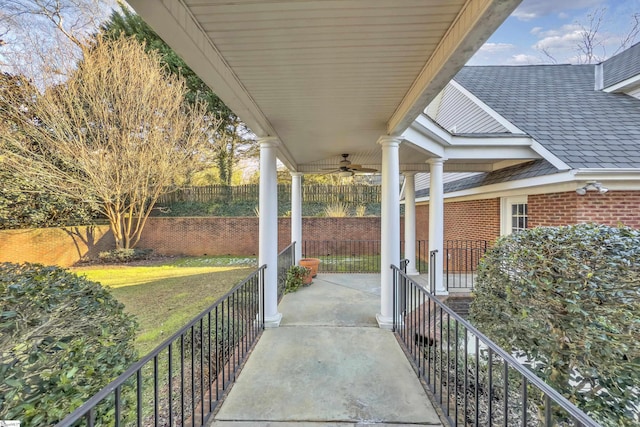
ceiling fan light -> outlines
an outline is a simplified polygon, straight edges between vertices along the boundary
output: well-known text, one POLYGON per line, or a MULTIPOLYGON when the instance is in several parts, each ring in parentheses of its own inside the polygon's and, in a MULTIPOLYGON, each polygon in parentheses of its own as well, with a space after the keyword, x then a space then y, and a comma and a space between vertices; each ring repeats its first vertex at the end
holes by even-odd
POLYGON ((354 175, 355 174, 351 171, 341 171, 337 174, 341 177, 350 177, 354 175))

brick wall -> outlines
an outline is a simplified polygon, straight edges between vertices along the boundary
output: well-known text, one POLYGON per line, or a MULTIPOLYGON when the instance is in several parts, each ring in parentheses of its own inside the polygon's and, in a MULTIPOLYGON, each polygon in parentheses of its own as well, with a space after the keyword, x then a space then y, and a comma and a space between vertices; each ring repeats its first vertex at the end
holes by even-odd
POLYGON ((612 226, 626 225, 635 228, 640 228, 640 192, 634 191, 611 191, 605 194, 600 194, 596 192, 588 192, 582 197, 572 191, 569 192, 534 195, 528 197, 529 215, 529 221, 530 227, 541 226, 552 226, 591 222, 612 226))
POLYGON ((67 267, 73 265, 85 256, 96 257, 99 252, 112 249, 115 243, 108 226, 100 226, 90 227, 83 226, 79 227, 53 228, 22 230, 0 230, 0 262, 28 262, 67 267))
MULTIPOLYGON (((444 209, 445 216, 444 225, 444 240, 472 241, 479 240, 492 242, 500 235, 500 198, 455 202, 445 202, 444 209)), ((450 271, 466 271, 474 269, 484 251, 484 247, 478 246, 470 242, 456 242, 450 244, 446 254, 445 267, 450 271)), ((429 236, 428 227, 429 205, 418 205, 416 209, 416 236, 418 240, 428 240, 429 236)), ((428 247, 420 251, 420 256, 424 261, 428 261, 428 247)))
POLYGON ((583 196, 579 196, 574 191, 570 192, 530 195, 527 197, 528 220, 528 227, 531 228, 541 226, 554 226, 574 224, 577 222, 577 205, 579 197, 591 197, 591 194, 583 196))
MULTIPOLYGON (((444 209, 445 214, 444 227, 444 240, 484 240, 493 241, 500 235, 500 198, 489 199, 455 202, 445 202, 444 209)), ((429 216, 429 205, 416 205, 416 239, 421 240, 428 240, 429 236, 428 224, 429 216)))
MULTIPOLYGON (((242 256, 258 254, 258 217, 238 217, 236 218, 149 218, 138 247, 153 249, 156 253, 168 255, 235 255, 242 256)), ((56 228, 24 230, 8 230, 0 231, 0 262, 35 262, 65 266, 72 266, 85 255, 96 257, 98 252, 113 249, 114 240, 107 226, 60 229, 56 228)), ((380 217, 365 217, 361 218, 303 218, 303 240, 380 240, 380 217)), ((279 218, 278 233, 279 250, 284 249, 291 242, 290 227, 290 218, 279 218)))
MULTIPOLYGON (((217 218, 149 218, 138 247, 152 248, 159 253, 170 255, 258 255, 259 222, 257 217, 217 218)), ((303 240, 380 240, 380 217, 344 218, 321 218, 309 217, 303 219, 303 240)), ((278 236, 279 250, 284 249, 291 242, 290 218, 278 218, 278 236)))

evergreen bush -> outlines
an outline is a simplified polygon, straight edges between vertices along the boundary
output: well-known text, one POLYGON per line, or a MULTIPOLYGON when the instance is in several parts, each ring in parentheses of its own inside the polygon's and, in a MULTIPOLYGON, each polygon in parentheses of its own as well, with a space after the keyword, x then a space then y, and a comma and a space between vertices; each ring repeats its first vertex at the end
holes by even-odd
POLYGON ((500 238, 486 254, 479 267, 475 298, 471 306, 470 318, 480 329, 501 346, 523 359, 531 370, 604 426, 639 426, 640 379, 640 231, 624 227, 620 228, 588 224, 570 226, 534 228, 500 238))
POLYGON ((143 260, 148 258, 153 251, 150 249, 127 248, 125 249, 116 249, 108 251, 100 252, 97 257, 103 262, 110 263, 124 263, 139 260, 143 260))
POLYGON ((52 425, 65 417, 120 374, 137 359, 134 343, 136 324, 132 316, 124 313, 124 306, 113 298, 109 292, 99 284, 77 276, 57 267, 28 264, 2 263, 0 267, 0 419, 20 420, 23 426, 52 425))

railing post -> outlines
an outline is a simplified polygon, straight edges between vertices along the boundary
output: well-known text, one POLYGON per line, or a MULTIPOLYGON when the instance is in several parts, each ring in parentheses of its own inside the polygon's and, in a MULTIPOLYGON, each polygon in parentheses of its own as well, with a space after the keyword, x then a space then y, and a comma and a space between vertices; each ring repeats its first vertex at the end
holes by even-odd
POLYGON ((435 284, 437 273, 436 275, 436 270, 437 254, 438 250, 437 249, 430 252, 430 263, 429 267, 430 281, 429 279, 430 293, 436 296, 436 282, 435 284))
POLYGON ((290 266, 291 266, 295 265, 296 261, 295 259, 295 255, 296 241, 294 241, 293 243, 292 241, 291 259, 290 266))
POLYGON ((392 331, 395 332, 397 328, 397 316, 398 312, 397 303, 398 288, 397 273, 393 268, 393 266, 391 266, 391 268, 393 272, 393 297, 392 295, 393 303, 393 314, 392 331))
POLYGON ((261 308, 260 307, 261 313, 261 329, 265 330, 265 279, 264 270, 267 268, 265 267, 260 270, 259 278, 260 280, 260 291, 259 289, 260 294, 261 308))

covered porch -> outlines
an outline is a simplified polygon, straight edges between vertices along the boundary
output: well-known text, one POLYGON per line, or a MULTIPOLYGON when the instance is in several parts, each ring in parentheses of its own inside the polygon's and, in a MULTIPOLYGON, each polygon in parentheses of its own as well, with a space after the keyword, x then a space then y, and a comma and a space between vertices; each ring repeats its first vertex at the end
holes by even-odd
MULTIPOLYGON (((255 133, 260 145, 260 224, 259 265, 275 266, 278 249, 276 161, 280 160, 292 173, 291 242, 297 242, 296 259, 300 259, 304 231, 301 224, 300 185, 304 174, 324 173, 329 169, 342 169, 345 153, 350 163, 381 174, 382 182, 380 304, 376 311, 379 328, 392 329, 392 275, 388 267, 400 263, 400 240, 415 241, 415 213, 412 188, 415 172, 431 172, 431 203, 429 223, 429 251, 443 254, 443 219, 442 174, 446 171, 492 170, 507 161, 521 161, 539 157, 526 137, 491 141, 454 137, 446 130, 434 126, 425 115, 425 108, 518 4, 520 0, 398 1, 372 0, 325 1, 231 2, 166 0, 159 2, 131 0, 130 4, 247 125, 255 133), (406 213, 405 236, 400 236, 400 175, 405 174, 406 213)), ((265 326, 278 327, 283 318, 277 307, 277 273, 269 267, 265 272, 265 326)), ((444 295, 442 263, 435 263, 434 280, 438 293, 444 295)), ((405 247, 405 258, 415 259, 415 248, 405 247)), ((409 274, 417 274, 410 263, 409 274)))
MULTIPOLYGON (((518 374, 521 391, 503 398, 504 417, 494 417, 500 425, 509 425, 510 411, 526 426, 529 411, 528 381, 537 381, 507 354, 492 347, 482 356, 484 372, 475 374, 476 391, 481 378, 488 377, 483 400, 489 404, 487 414, 481 411, 477 390, 474 399, 468 394, 470 379, 457 373, 467 371, 472 354, 479 367, 479 351, 469 352, 466 343, 473 337, 476 351, 485 337, 463 321, 411 278, 417 271, 400 272, 400 241, 405 238, 405 258, 415 259, 415 205, 412 181, 416 172, 428 171, 431 175, 429 222, 429 252, 443 254, 443 172, 448 171, 487 171, 505 164, 538 158, 535 145, 525 135, 495 140, 456 137, 427 119, 425 109, 454 75, 521 1, 517 0, 409 0, 281 1, 129 0, 130 4, 253 131, 260 143, 259 270, 130 369, 61 424, 67 426, 82 418, 91 426, 104 403, 112 405, 115 419, 135 417, 138 425, 204 425, 210 421, 219 426, 311 424, 320 425, 467 425, 468 402, 474 401, 475 425, 492 425, 493 368, 505 374, 499 379, 507 384, 510 375, 518 374), (382 174, 380 274, 356 279, 347 275, 319 276, 313 286, 279 300, 281 265, 288 267, 301 258, 302 230, 300 188, 303 175, 342 167, 345 153, 353 163, 382 174), (278 260, 277 159, 292 173, 291 243, 296 250, 285 264, 278 260), (405 174, 405 236, 400 235, 400 175, 405 174), (481 413, 489 422, 477 423, 481 413)), ((438 294, 444 294, 442 261, 430 271, 438 294)), ((548 404, 550 426, 552 401, 565 403, 562 397, 538 383, 548 404)))

